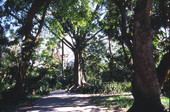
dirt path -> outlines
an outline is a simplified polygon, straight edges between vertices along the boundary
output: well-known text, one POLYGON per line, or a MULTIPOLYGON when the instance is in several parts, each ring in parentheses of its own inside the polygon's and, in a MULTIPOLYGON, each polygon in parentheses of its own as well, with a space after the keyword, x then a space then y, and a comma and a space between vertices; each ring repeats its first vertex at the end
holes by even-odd
POLYGON ((49 94, 48 96, 44 97, 40 100, 30 109, 24 112, 115 112, 117 111, 109 110, 106 108, 101 108, 96 106, 90 102, 90 97, 92 97, 91 95, 83 94, 81 94, 69 93, 63 90, 60 91, 56 91, 49 94))

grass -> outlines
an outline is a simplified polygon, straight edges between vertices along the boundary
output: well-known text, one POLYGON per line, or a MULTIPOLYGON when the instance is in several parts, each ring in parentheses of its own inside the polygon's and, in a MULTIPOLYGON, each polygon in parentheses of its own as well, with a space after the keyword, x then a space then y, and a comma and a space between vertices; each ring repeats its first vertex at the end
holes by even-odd
MULTIPOLYGON (((127 110, 131 107, 133 103, 133 99, 131 95, 113 95, 115 96, 111 96, 97 97, 93 98, 92 101, 97 104, 97 105, 102 107, 106 107, 110 109, 114 109, 122 111, 120 110, 127 110)), ((169 99, 170 98, 162 97, 161 100, 162 104, 164 105, 166 109, 169 109, 170 104, 169 99)))
POLYGON ((93 102, 97 104, 97 105, 102 107, 106 107, 110 109, 122 110, 130 108, 130 107, 133 103, 133 99, 128 95, 114 95, 116 96, 111 96, 97 97, 91 100, 93 101, 93 102))

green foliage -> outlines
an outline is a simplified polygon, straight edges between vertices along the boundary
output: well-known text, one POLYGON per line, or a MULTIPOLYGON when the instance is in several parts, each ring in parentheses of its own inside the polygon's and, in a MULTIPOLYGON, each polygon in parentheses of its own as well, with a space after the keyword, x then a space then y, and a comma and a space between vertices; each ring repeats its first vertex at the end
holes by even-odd
POLYGON ((62 89, 67 89, 71 87, 74 83, 74 79, 72 78, 74 78, 73 73, 73 66, 69 66, 71 67, 67 67, 64 71, 64 75, 60 81, 62 84, 62 89))
POLYGON ((26 86, 29 88, 27 88, 29 92, 29 93, 38 94, 47 94, 51 91, 61 89, 63 88, 60 79, 61 81, 60 71, 56 70, 58 69, 52 69, 40 68, 36 70, 35 69, 34 76, 33 74, 31 78, 31 76, 28 77, 27 75, 26 81, 27 79, 26 86))
MULTIPOLYGON (((73 66, 69 67, 64 70, 64 76, 61 75, 62 68, 60 59, 56 59, 56 55, 59 51, 61 42, 58 38, 62 39, 65 35, 71 35, 73 40, 72 42, 73 48, 77 48, 76 42, 77 38, 81 38, 82 45, 80 45, 83 49, 83 54, 85 62, 86 79, 90 86, 86 86, 82 92, 87 93, 119 94, 125 92, 131 92, 131 82, 130 84, 132 74, 131 70, 127 66, 125 58, 125 52, 130 64, 132 56, 129 48, 127 42, 132 42, 133 38, 133 16, 134 12, 132 10, 134 7, 136 2, 133 0, 124 4, 122 1, 117 1, 118 5, 110 0, 102 1, 104 0, 53 0, 48 10, 46 17, 45 26, 48 28, 44 28, 38 44, 30 49, 31 55, 24 60, 22 55, 23 48, 25 48, 29 45, 33 46, 32 38, 26 39, 23 33, 25 32, 24 26, 27 15, 33 1, 34 0, 29 0, 25 1, 21 0, 5 1, 1 1, 0 8, 0 31, 0 100, 3 98, 2 93, 11 89, 16 85, 16 80, 19 73, 21 63, 25 63, 29 66, 26 72, 25 80, 26 94, 46 94, 54 90, 69 88, 73 83, 73 66), (123 38, 123 22, 121 13, 125 12, 126 26, 127 31, 125 36, 123 38), (110 38, 112 50, 117 52, 110 53, 108 49, 108 38, 110 38), (92 36, 92 35, 101 28, 102 30, 98 35, 92 36), (94 9, 95 5, 98 9, 94 9), (124 8, 124 12, 120 10, 124 8), (123 50, 123 44, 125 48, 123 50), (111 62, 111 56, 113 59, 111 62)), ((170 41, 166 20, 167 20, 167 0, 160 1, 156 0, 154 7, 152 21, 152 26, 155 31, 155 37, 153 42, 154 48, 154 57, 157 67, 164 53, 169 52, 170 41)), ((107 99, 110 103, 105 105, 112 106, 111 102, 114 100, 120 102, 113 107, 116 108, 126 108, 131 104, 131 100, 125 97, 120 96, 107 99), (127 106, 123 103, 129 104, 127 106), (118 104, 121 107, 117 107, 118 104)), ((39 26, 39 20, 42 15, 42 8, 36 15, 33 20, 33 28, 30 34, 35 35, 39 26)), ((169 96, 170 91, 169 80, 164 84, 163 95, 169 96)), ((162 100, 166 107, 168 106, 167 100, 163 99, 162 100)))
POLYGON ((84 88, 82 91, 84 93, 93 93, 108 94, 120 94, 126 92, 131 92, 132 86, 131 88, 131 83, 129 82, 102 82, 102 80, 94 78, 93 78, 90 80, 87 81, 92 85, 85 87, 84 88))
POLYGON ((105 83, 103 83, 103 93, 110 94, 118 94, 126 92, 130 92, 131 90, 131 83, 127 82, 120 83, 112 82, 108 82, 110 83, 107 82, 105 83))
MULTIPOLYGON (((16 64, 18 60, 18 56, 17 53, 18 51, 17 46, 13 45, 11 45, 11 49, 7 48, 3 48, 3 50, 1 51, 2 55, 0 58, 0 97, 1 95, 4 91, 6 91, 10 89, 10 88, 14 87, 15 83, 16 83, 15 79, 18 72, 18 68, 16 64)), ((1 50, 1 47, 0 49, 1 50)))
POLYGON ((169 34, 168 33, 165 28, 161 28, 157 33, 155 37, 153 42, 154 48, 154 50, 153 54, 154 52, 154 57, 156 64, 156 66, 158 66, 160 62, 160 60, 161 60, 163 55, 167 52, 168 52, 169 48, 170 44, 169 46, 170 40, 168 37, 169 34))
POLYGON ((166 97, 162 97, 161 100, 162 104, 164 105, 166 109, 170 109, 170 99, 166 97))

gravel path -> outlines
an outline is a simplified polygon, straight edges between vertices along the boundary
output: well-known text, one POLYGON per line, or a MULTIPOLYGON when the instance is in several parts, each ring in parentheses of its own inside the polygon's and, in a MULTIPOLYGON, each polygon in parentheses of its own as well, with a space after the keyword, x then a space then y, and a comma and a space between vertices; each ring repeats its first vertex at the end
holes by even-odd
POLYGON ((63 90, 59 90, 61 91, 56 91, 51 93, 47 96, 44 97, 40 100, 31 108, 26 111, 17 111, 20 112, 116 112, 112 110, 108 110, 107 108, 102 108, 98 107, 90 102, 90 97, 92 97, 92 95, 85 94, 81 94, 69 93, 63 90))

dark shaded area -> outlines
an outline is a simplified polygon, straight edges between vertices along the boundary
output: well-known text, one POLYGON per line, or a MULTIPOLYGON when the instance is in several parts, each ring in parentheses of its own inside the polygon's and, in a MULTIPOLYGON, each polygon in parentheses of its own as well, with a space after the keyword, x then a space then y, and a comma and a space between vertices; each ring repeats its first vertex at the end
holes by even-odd
POLYGON ((30 107, 35 104, 35 102, 40 98, 29 98, 27 97, 22 99, 15 101, 17 100, 13 101, 11 100, 10 102, 10 99, 6 100, 0 100, 0 112, 14 112, 17 108, 25 106, 30 107))

